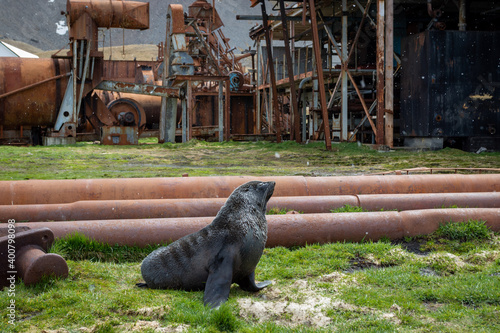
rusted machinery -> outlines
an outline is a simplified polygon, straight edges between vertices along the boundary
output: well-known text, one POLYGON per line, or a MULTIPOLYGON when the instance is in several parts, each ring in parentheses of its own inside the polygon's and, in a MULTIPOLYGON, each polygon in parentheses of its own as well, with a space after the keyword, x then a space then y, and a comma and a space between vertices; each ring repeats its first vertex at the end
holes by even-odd
MULTIPOLYGON (((149 29, 149 3, 128 1, 68 0, 66 15, 69 27, 70 49, 67 55, 54 55, 52 59, 0 58, 0 65, 0 109, 0 140, 9 141, 16 138, 22 140, 30 133, 32 142, 36 144, 42 140, 45 145, 72 143, 76 141, 77 132, 83 132, 87 123, 92 125, 93 131, 97 133, 103 143, 123 143, 124 137, 127 143, 137 143, 139 132, 145 126, 146 120, 144 110, 135 103, 125 100, 107 106, 94 92, 97 86, 104 83, 104 64, 103 53, 98 51, 98 28, 149 29)), ((138 85, 138 93, 179 96, 179 89, 168 89, 143 85, 138 85)), ((131 87, 123 87, 129 91, 131 87)))
POLYGON ((194 137, 228 140, 231 135, 256 134, 253 93, 249 77, 240 63, 241 57, 236 57, 220 29, 223 24, 215 9, 204 0, 195 1, 185 14, 182 5, 168 5, 167 35, 158 60, 149 62, 125 61, 106 61, 98 50, 98 32, 100 28, 149 29, 149 4, 135 1, 109 0, 68 0, 66 14, 69 27, 70 49, 67 55, 54 55, 52 59, 0 58, 0 142, 41 143, 49 145, 75 142, 78 133, 79 139, 100 139, 102 144, 136 144, 141 133, 147 129, 158 129, 159 142, 187 140, 194 137))

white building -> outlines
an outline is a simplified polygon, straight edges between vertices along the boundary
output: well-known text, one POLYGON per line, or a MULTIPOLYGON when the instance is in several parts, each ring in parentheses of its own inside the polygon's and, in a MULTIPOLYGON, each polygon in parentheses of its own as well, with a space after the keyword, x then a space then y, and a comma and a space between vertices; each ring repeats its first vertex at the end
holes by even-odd
POLYGON ((11 57, 32 58, 39 58, 38 56, 28 52, 20 49, 16 47, 2 41, 0 41, 0 57, 11 57))

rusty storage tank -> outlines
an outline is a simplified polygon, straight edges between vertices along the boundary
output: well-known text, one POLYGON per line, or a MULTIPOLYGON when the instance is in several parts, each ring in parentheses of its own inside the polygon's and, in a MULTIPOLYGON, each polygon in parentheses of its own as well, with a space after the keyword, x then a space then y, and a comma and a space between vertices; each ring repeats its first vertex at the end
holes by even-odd
POLYGON ((0 59, 0 124, 4 130, 17 129, 21 126, 31 127, 46 126, 54 126, 67 86, 71 69, 69 60, 63 59, 36 59, 7 57, 0 59))

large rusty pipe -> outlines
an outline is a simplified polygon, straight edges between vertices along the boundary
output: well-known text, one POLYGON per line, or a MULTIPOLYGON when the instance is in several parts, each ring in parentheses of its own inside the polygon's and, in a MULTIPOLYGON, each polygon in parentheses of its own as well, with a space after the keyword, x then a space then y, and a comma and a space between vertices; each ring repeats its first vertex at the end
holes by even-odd
MULTIPOLYGON (((371 240, 376 241, 383 237, 387 237, 391 239, 400 239, 406 236, 416 236, 430 233, 436 230, 440 224, 452 221, 457 222, 467 221, 471 219, 486 221, 488 226, 494 231, 500 231, 500 208, 464 208, 456 209, 420 210, 397 212, 341 213, 277 215, 268 216, 268 234, 267 247, 284 246, 290 246, 341 241, 354 241, 371 240)), ((212 221, 212 217, 122 220, 92 221, 15 223, 17 228, 33 228, 50 227, 57 239, 76 232, 83 234, 92 239, 110 244, 142 246, 160 244, 172 241, 201 229, 212 221)))
POLYGON ((149 199, 200 198, 219 198, 228 197, 236 187, 251 180, 276 181, 275 196, 316 196, 333 195, 427 193, 480 192, 500 192, 500 174, 460 175, 397 175, 375 176, 313 177, 291 176, 263 177, 237 176, 149 178, 111 179, 49 180, 0 181, 0 205, 67 203, 85 200, 126 200, 149 199))
POLYGON ((81 16, 85 14, 89 15, 98 27, 105 28, 144 29, 149 29, 149 3, 145 2, 131 1, 97 0, 67 0, 67 12, 70 26, 74 24, 81 16))
POLYGON ((5 58, 0 57, 0 94, 2 98, 0 102, 0 124, 5 129, 17 129, 21 126, 51 126, 55 123, 68 81, 67 73, 71 70, 69 61, 65 59, 34 59, 9 57, 5 58))
MULTIPOLYGON (((215 216, 226 200, 226 198, 202 198, 198 199, 162 199, 140 200, 110 200, 80 201, 72 203, 39 205, 0 205, 0 223, 12 219, 19 221, 61 221, 160 218, 191 217, 215 216)), ((268 203, 268 209, 274 208, 298 211, 304 213, 328 213, 332 210, 346 205, 359 206, 369 211, 386 210, 407 210, 457 207, 478 208, 500 208, 500 192, 476 192, 474 193, 448 193, 369 195, 316 196, 272 197, 268 203)))

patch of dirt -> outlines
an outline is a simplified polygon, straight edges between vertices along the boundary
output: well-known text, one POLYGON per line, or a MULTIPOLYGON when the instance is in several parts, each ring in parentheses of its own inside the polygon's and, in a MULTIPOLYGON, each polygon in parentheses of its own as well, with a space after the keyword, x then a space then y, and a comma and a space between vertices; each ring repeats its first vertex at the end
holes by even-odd
POLYGON ((500 251, 481 251, 481 252, 470 254, 472 255, 467 256, 466 261, 473 264, 483 264, 489 262, 493 262, 499 259, 500 257, 500 251))
POLYGON ((138 321, 128 325, 122 325, 119 327, 120 331, 141 332, 147 330, 151 330, 151 328, 154 332, 161 333, 171 333, 184 332, 189 329, 189 325, 182 324, 177 326, 170 325, 163 328, 158 321, 138 321))
POLYGON ((431 264, 432 262, 441 261, 448 262, 452 264, 457 268, 462 268, 466 266, 467 264, 458 256, 451 253, 434 253, 428 257, 428 260, 431 264))
POLYGON ((304 280, 297 280, 289 289, 299 289, 298 293, 289 292, 276 288, 269 288, 265 298, 268 301, 256 301, 251 298, 247 298, 239 299, 238 302, 241 310, 240 315, 246 319, 255 319, 260 322, 269 321, 275 321, 278 325, 291 326, 302 325, 320 327, 325 327, 331 323, 331 319, 324 315, 323 311, 332 306, 332 299, 319 295, 308 288, 308 283, 304 280), (304 300, 302 302, 294 301, 290 301, 290 297, 286 295, 298 296, 304 300))
POLYGON ((260 293, 259 300, 250 297, 239 299, 238 303, 240 307, 240 315, 245 319, 251 319, 259 321, 257 322, 273 321, 282 326, 294 327, 300 325, 322 328, 332 324, 333 318, 329 317, 325 314, 327 310, 335 309, 342 311, 349 311, 367 314, 373 314, 396 323, 400 322, 395 312, 399 312, 401 308, 396 304, 391 307, 391 312, 381 312, 377 310, 353 305, 340 300, 329 294, 322 293, 314 284, 320 282, 324 283, 327 282, 337 285, 351 283, 357 284, 357 281, 349 275, 337 272, 319 277, 315 280, 308 281, 304 280, 297 280, 289 286, 284 288, 272 287, 260 293))
MULTIPOLYGON (((150 331, 151 330, 157 333, 180 333, 185 332, 189 329, 189 325, 182 324, 177 326, 171 325, 164 327, 157 321, 144 321, 140 320, 134 323, 124 324, 117 327, 118 331, 123 332, 142 332, 146 330, 150 331)), ((99 325, 95 325, 95 326, 91 328, 83 327, 76 329, 76 332, 87 333, 93 333, 99 331, 100 327, 99 325)), ((41 333, 68 333, 69 331, 65 329, 60 329, 56 330, 42 330, 41 333)), ((70 331, 74 332, 75 330, 70 331)))
POLYGON ((438 303, 428 302, 424 302, 424 307, 428 310, 433 312, 438 311, 444 306, 444 304, 438 303))
POLYGON ((372 260, 367 258, 358 258, 360 257, 352 259, 349 260, 349 264, 352 266, 344 271, 346 273, 351 273, 362 270, 372 268, 381 268, 381 266, 372 260))
POLYGON ((392 244, 397 245, 401 245, 402 248, 407 251, 415 254, 425 256, 429 254, 429 252, 427 251, 423 251, 422 252, 421 247, 424 243, 423 241, 417 240, 408 241, 400 240, 396 240, 392 242, 392 244))
POLYGON ((131 309, 126 312, 126 315, 133 316, 143 316, 150 317, 153 319, 160 319, 171 309, 167 306, 159 306, 157 307, 146 307, 135 310, 131 309))
POLYGON ((420 275, 423 276, 433 276, 437 277, 440 275, 437 273, 431 268, 424 268, 420 270, 420 275))

